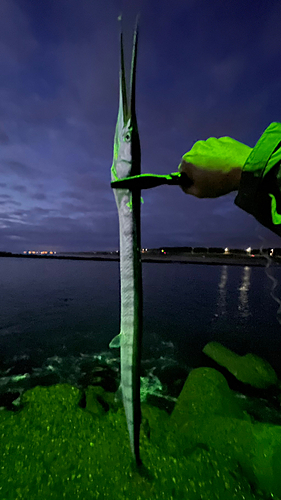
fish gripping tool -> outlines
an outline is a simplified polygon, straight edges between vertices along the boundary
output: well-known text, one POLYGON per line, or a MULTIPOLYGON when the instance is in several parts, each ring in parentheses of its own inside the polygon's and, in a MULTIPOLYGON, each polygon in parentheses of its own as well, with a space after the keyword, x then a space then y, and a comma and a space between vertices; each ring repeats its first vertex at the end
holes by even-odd
POLYGON ((175 172, 167 175, 143 174, 133 176, 125 177, 119 180, 111 182, 111 188, 130 189, 128 190, 137 189, 146 189, 156 187, 160 185, 180 185, 187 188, 191 187, 193 181, 184 173, 179 172, 175 172))

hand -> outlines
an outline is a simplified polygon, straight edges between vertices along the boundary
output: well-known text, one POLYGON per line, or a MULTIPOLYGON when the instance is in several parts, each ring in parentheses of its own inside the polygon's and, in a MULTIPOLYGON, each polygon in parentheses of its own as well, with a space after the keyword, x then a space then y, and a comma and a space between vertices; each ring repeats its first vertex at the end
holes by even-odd
POLYGON ((204 141, 197 141, 193 146, 191 150, 182 157, 182 161, 178 168, 179 171, 186 173, 193 183, 191 187, 187 188, 180 186, 186 194, 190 194, 199 198, 212 198, 221 196, 235 190, 238 190, 241 176, 242 168, 252 150, 252 148, 229 137, 216 138, 212 137, 204 141))

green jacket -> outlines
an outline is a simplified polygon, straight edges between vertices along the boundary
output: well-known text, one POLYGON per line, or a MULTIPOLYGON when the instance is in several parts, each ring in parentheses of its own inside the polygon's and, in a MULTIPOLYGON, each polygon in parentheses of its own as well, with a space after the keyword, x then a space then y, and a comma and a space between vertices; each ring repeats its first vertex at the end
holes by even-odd
POLYGON ((235 204, 255 217, 260 223, 280 236, 281 236, 281 123, 273 122, 267 128, 251 152, 246 162, 243 167, 238 193, 235 199, 235 204))

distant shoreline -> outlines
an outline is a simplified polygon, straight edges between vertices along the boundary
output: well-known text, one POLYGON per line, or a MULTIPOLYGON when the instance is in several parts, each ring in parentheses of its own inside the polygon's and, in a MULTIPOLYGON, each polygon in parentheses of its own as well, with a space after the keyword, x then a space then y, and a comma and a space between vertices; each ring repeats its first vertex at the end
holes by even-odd
MULTIPOLYGON (((259 267, 265 267, 269 261, 271 266, 281 266, 281 258, 277 258, 271 257, 270 259, 263 256, 254 256, 254 257, 242 255, 233 256, 233 255, 214 254, 210 255, 204 254, 193 255, 195 254, 181 253, 183 254, 153 255, 141 254, 141 260, 145 263, 170 263, 193 264, 218 265, 258 266, 259 267)), ((119 255, 103 252, 94 254, 89 256, 83 255, 36 255, 11 254, 7 253, 7 255, 0 254, 0 257, 30 258, 45 259, 81 260, 100 261, 120 261, 119 255)))

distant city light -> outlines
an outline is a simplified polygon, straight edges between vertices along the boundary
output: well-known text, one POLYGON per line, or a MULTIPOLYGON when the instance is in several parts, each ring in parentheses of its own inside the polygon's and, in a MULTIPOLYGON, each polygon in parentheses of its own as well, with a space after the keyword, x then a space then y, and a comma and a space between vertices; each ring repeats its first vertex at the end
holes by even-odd
POLYGON ((32 255, 30 254, 35 255, 33 254, 40 255, 55 255, 56 253, 56 251, 34 251, 28 250, 30 251, 23 251, 23 254, 27 254, 32 255))
MULTIPOLYGON (((281 248, 264 248, 263 250, 253 249, 249 246, 248 248, 240 248, 218 247, 220 248, 214 247, 181 247, 171 247, 167 247, 167 251, 161 247, 156 249, 141 248, 140 251, 143 255, 146 251, 154 255, 162 253, 166 256, 177 255, 183 252, 185 256, 186 253, 202 255, 203 258, 210 254, 212 254, 216 260, 218 254, 226 254, 235 258, 239 255, 247 253, 248 257, 256 258, 257 261, 259 255, 270 255, 274 260, 281 261, 281 248)), ((52 250, 43 250, 39 251, 31 250, 23 250, 20 255, 33 256, 55 256, 57 252, 52 250)), ((111 251, 101 252, 101 254, 115 254, 117 259, 119 258, 120 250, 111 251)), ((97 254, 100 252, 81 252, 87 254, 97 254)), ((70 254, 79 254, 79 252, 70 252, 70 254)))

